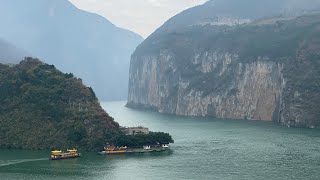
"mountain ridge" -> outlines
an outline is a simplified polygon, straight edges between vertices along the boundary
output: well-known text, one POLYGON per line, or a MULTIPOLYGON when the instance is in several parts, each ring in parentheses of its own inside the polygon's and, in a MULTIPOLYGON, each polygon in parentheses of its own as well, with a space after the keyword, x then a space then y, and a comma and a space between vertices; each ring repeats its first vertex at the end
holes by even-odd
POLYGON ((136 46, 142 42, 143 38, 137 34, 127 30, 117 27, 104 17, 78 9, 73 4, 66 0, 34 0, 28 1, 10 0, 2 0, 0 3, 0 18, 3 27, 0 31, 0 36, 16 46, 26 50, 35 56, 47 62, 56 66, 64 72, 71 72, 83 79, 86 84, 93 87, 96 91, 98 96, 101 100, 126 100, 129 63, 131 53, 135 50, 136 46), (112 78, 115 74, 118 78, 117 82, 112 78))

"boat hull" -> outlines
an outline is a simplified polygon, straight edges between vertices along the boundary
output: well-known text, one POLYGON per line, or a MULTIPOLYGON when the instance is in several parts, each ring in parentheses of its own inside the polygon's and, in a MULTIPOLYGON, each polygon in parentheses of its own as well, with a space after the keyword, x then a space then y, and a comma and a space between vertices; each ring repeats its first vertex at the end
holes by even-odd
POLYGON ((71 159, 77 158, 81 157, 80 153, 79 155, 70 156, 56 157, 50 157, 49 160, 58 160, 71 159))
POLYGON ((123 151, 104 151, 98 152, 98 154, 103 155, 110 155, 125 154, 143 153, 159 152, 161 152, 169 150, 168 148, 163 148, 159 149, 130 149, 123 151))

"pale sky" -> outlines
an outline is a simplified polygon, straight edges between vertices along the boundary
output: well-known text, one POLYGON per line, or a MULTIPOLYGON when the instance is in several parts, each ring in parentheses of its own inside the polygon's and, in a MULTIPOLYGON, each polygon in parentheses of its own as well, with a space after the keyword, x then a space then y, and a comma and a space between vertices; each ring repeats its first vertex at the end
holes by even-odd
POLYGON ((98 14, 105 17, 114 24, 119 27, 127 29, 133 31, 137 33, 145 38, 153 32, 171 17, 188 8, 205 3, 208 0, 68 0, 79 8, 90 12, 98 14))

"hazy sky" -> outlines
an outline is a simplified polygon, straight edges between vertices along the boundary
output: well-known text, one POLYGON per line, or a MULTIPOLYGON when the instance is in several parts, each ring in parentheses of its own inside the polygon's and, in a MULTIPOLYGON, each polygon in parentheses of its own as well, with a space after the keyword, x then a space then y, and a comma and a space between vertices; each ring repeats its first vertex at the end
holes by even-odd
POLYGON ((167 20, 171 17, 184 10, 191 7, 202 4, 208 0, 68 0, 79 8, 88 11, 104 16, 114 24, 119 27, 121 27, 135 32, 146 38, 149 35, 153 32, 159 27, 167 20))

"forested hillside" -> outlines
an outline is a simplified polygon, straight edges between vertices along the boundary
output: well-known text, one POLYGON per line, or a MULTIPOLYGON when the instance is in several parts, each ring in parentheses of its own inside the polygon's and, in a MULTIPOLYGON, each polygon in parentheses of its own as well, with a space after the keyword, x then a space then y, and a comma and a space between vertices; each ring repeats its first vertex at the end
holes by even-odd
POLYGON ((0 148, 7 148, 40 149, 81 147, 82 149, 91 150, 99 149, 104 146, 106 140, 113 138, 120 132, 119 126, 100 106, 96 96, 91 87, 84 86, 81 79, 76 78, 71 74, 65 74, 59 71, 52 65, 45 64, 36 59, 29 58, 16 65, 12 66, 0 64, 0 148))

